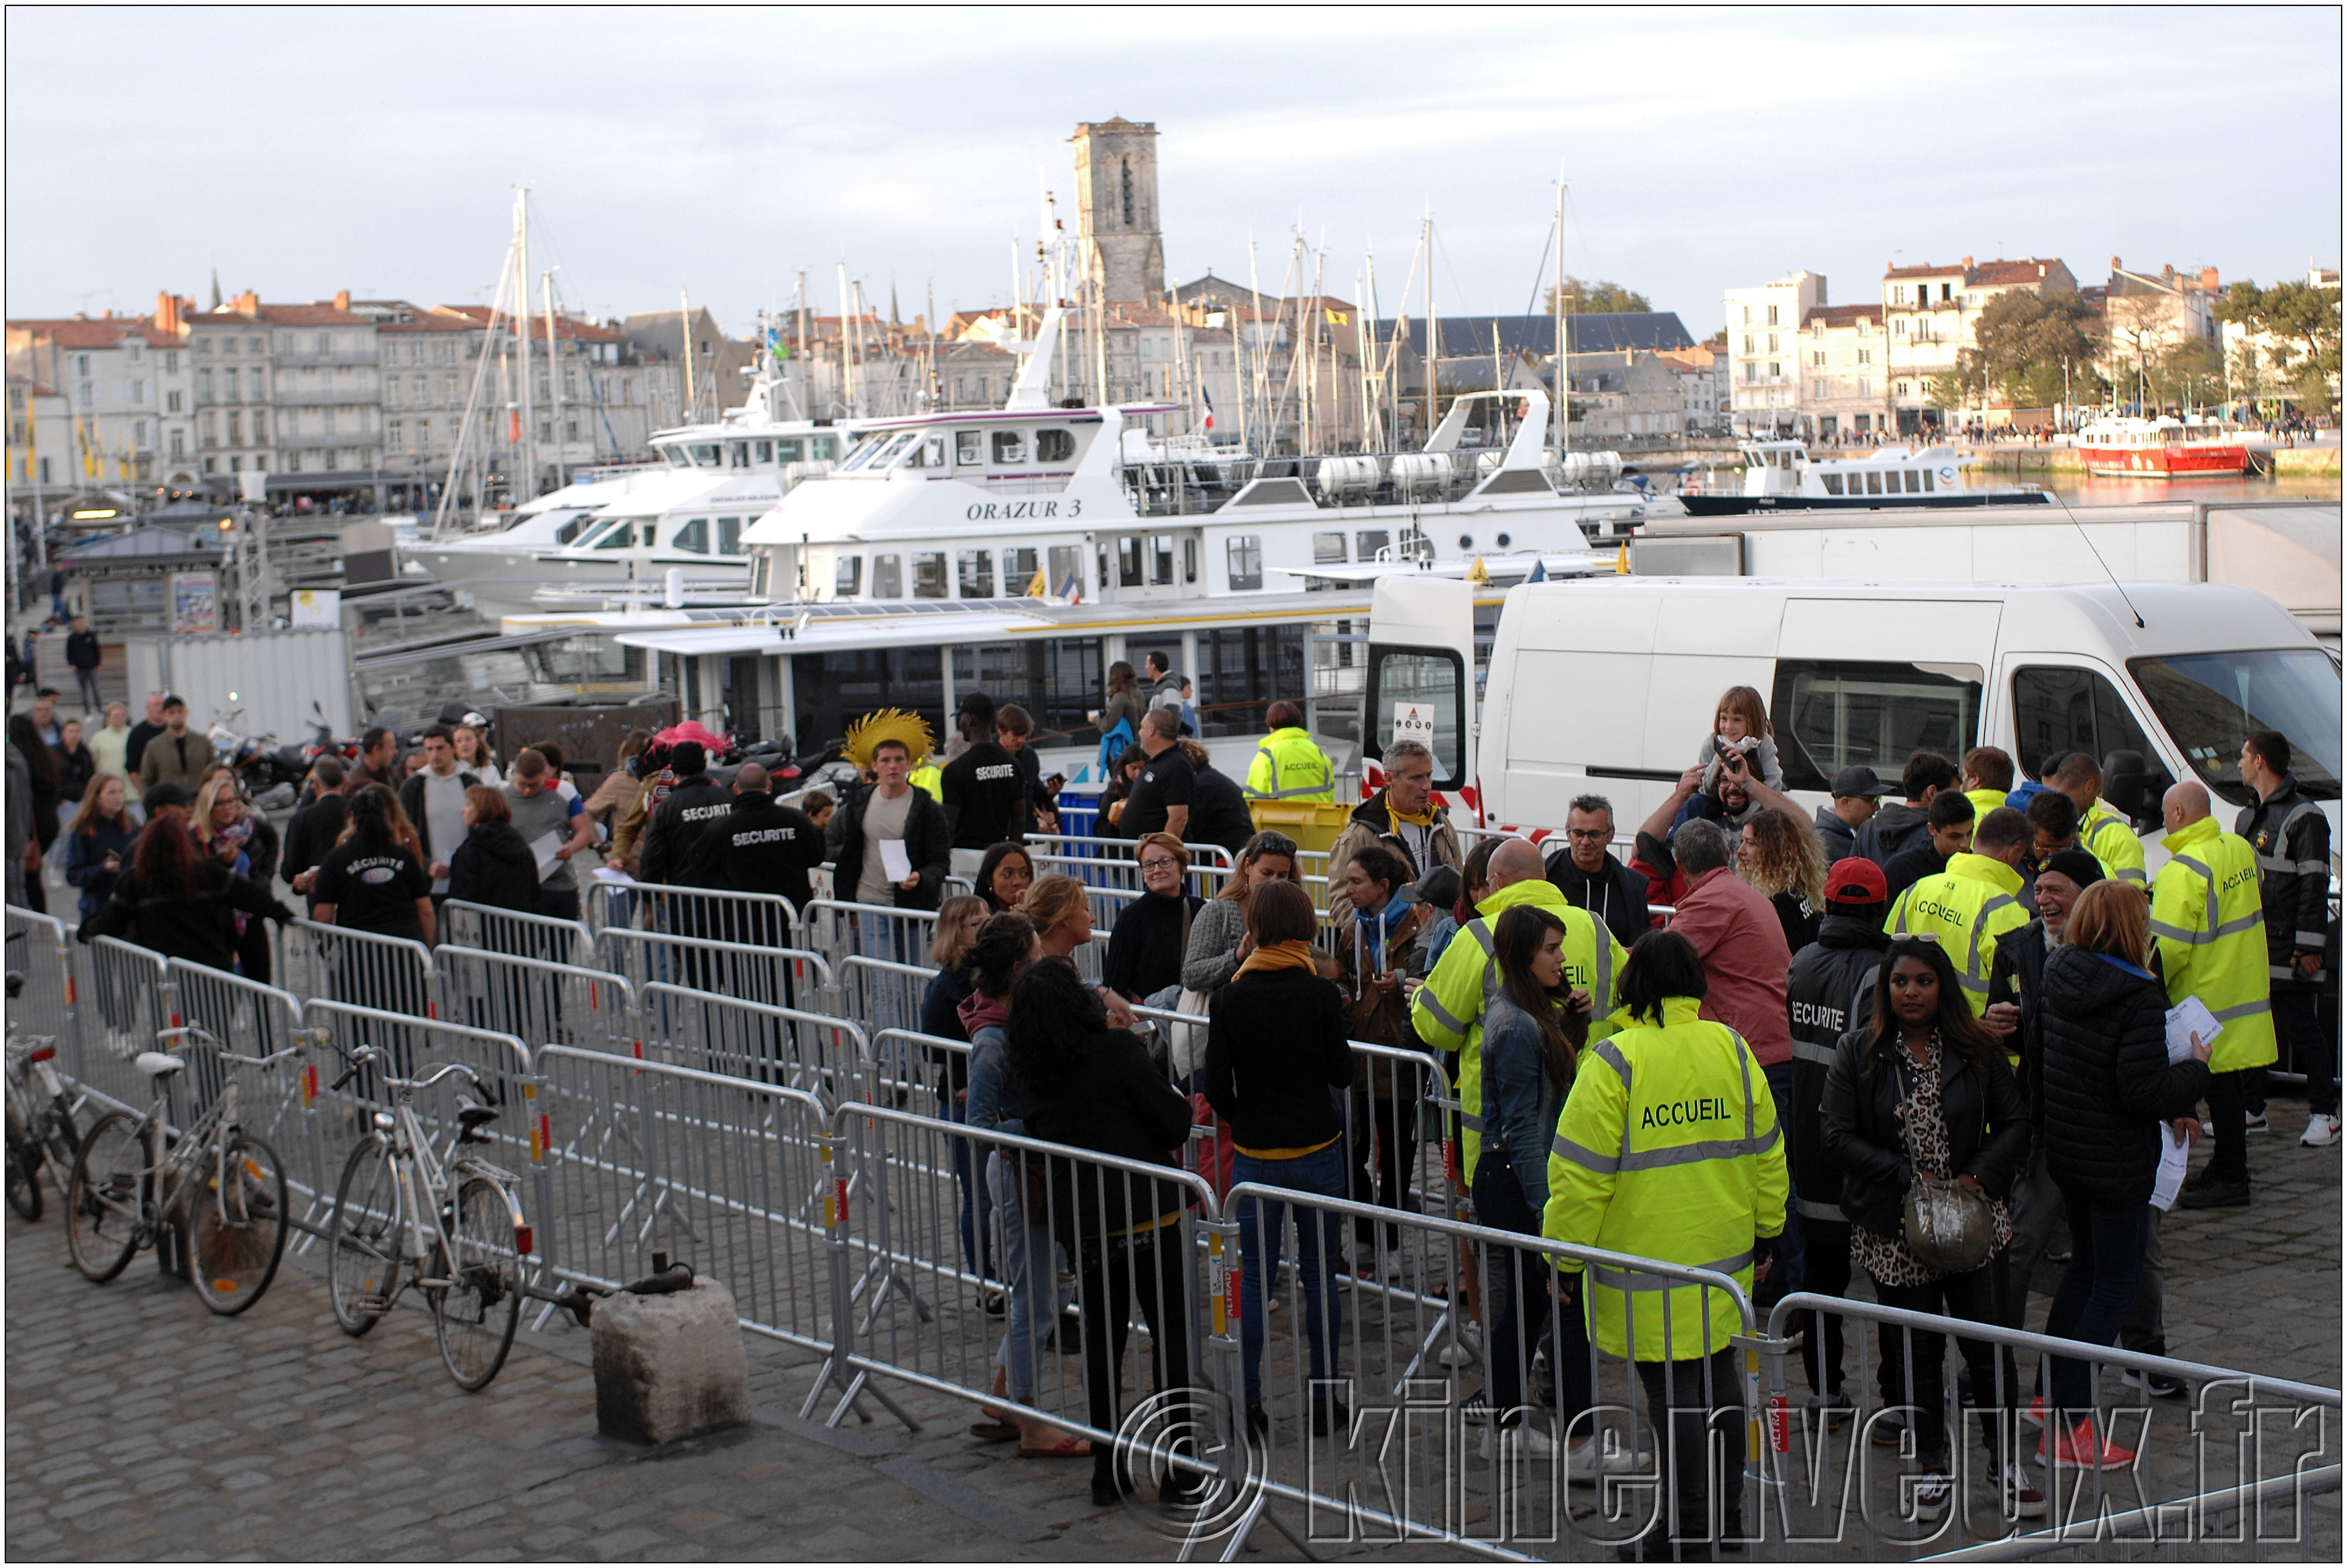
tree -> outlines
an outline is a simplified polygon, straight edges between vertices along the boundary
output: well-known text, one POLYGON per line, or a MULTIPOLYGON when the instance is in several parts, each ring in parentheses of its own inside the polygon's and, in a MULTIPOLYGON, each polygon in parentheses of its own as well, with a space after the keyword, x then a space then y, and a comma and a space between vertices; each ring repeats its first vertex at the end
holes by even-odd
MULTIPOLYGON (((1600 280, 1588 282, 1568 276, 1564 282, 1565 313, 1646 313, 1654 309, 1646 297, 1611 280, 1600 280)), ((1552 314, 1556 311, 1557 288, 1552 284, 1544 292, 1542 312, 1552 314)))
POLYGON ((2341 291, 2337 286, 2323 288, 2295 280, 2281 282, 2266 290, 2245 280, 2233 284, 2214 308, 2219 320, 2241 324, 2249 332, 2270 340, 2270 362, 2292 387, 2303 410, 2322 411, 2337 406, 2336 386, 2341 372, 2341 291))
POLYGON ((2168 345, 2147 363, 2147 378, 2155 401, 2162 406, 2188 407, 2223 399, 2223 364, 2216 343, 2204 338, 2187 338, 2168 345))
POLYGON ((1974 326, 1975 347, 1960 351, 1954 383, 1966 398, 1974 402, 2001 401, 2026 406, 2046 406, 2062 399, 2065 365, 2074 402, 2088 389, 2088 369, 2098 351, 2092 340, 2095 317, 2074 292, 2060 291, 2042 297, 2018 289, 1997 296, 1983 309, 1974 326))

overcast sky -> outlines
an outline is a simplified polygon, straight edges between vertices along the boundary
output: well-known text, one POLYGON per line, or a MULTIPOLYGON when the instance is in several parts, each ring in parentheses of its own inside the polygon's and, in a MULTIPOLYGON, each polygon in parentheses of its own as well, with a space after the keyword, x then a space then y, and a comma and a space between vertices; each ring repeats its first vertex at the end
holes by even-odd
POLYGON ((905 313, 1001 303, 1017 235, 1031 255, 1042 189, 1056 189, 1072 229, 1072 125, 1118 115, 1158 126, 1166 260, 1176 281, 1209 269, 1244 281, 1252 234, 1265 290, 1278 290, 1296 230, 1327 251, 1327 291, 1350 295, 1370 244, 1389 313, 1410 269, 1422 212, 1436 219, 1440 309, 1519 312, 1534 293, 1561 168, 1570 190, 1568 269, 1631 284, 1705 337, 1721 323, 1721 290, 1806 267, 1827 275, 1833 302, 1877 299, 1883 263, 2057 255, 2090 282, 2117 256, 2268 280, 2340 260, 2341 13, 2336 9, 1559 11, 1124 8, 1040 12, 788 10, 8 10, 6 313, 150 311, 158 290, 256 290, 271 301, 357 294, 458 303, 487 299, 506 249, 514 185, 534 188, 533 269, 555 264, 563 299, 597 315, 674 307, 681 285, 739 331, 805 267, 818 308, 835 311, 839 261, 884 310, 893 283, 905 313))

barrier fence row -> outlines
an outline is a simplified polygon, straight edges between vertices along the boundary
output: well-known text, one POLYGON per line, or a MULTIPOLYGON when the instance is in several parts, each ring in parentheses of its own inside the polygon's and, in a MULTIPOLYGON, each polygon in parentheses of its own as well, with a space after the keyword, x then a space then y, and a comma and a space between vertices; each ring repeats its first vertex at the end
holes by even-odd
MULTIPOLYGON (((9 964, 27 975, 15 1020, 60 1036, 60 1064, 97 1099, 143 1106, 149 1092, 129 1060, 176 1016, 230 1039, 302 1054, 239 1083, 247 1124, 279 1149, 305 1231, 323 1232, 348 1151, 383 1102, 371 1075, 334 1089, 347 1046, 375 1044, 397 1071, 452 1058, 475 1067, 500 1104, 490 1156, 525 1177, 536 1294, 570 1283, 610 1288, 648 1272, 658 1250, 726 1285, 745 1330, 814 1353, 804 1409, 834 1424, 871 1401, 919 1426, 909 1390, 996 1411, 1032 1447, 1090 1439, 1102 1472, 1204 1497, 1184 1548, 1235 1554, 1259 1524, 1307 1543, 1434 1543, 1499 1557, 1585 1555, 1661 1531, 1805 1558, 1829 1547, 1882 1555, 2070 1553, 2117 1536, 2164 1544, 2226 1539, 2335 1553, 2337 1512, 2336 1390, 1827 1297, 1790 1296, 1764 1322, 1734 1272, 1622 1256, 1461 1219, 1440 1064, 1417 1052, 1361 1045, 1333 1160, 1274 1165, 1283 1182, 1252 1179, 1204 1102, 1194 1100, 1177 1165, 1120 1159, 957 1120, 965 1044, 543 959, 490 952, 456 961, 485 1017, 552 1020, 556 1040, 287 993, 107 942, 70 948, 57 922, 11 909, 9 964), (2191 1384, 2189 1418, 2121 1388, 2096 1420, 2143 1456, 2123 1471, 2056 1471, 2031 1457, 2024 1389, 1995 1351, 2165 1372, 2191 1384), (1885 1416, 1807 1410, 1789 1388, 1829 1319, 1901 1369, 1882 1403, 1909 1422, 1905 1451, 1871 1442, 1885 1416), (1954 1504, 1935 1515, 1920 1434, 1945 1413, 1954 1504), (2040 1518, 1987 1462, 2014 1463, 2048 1502, 2040 1518), (1971 1410, 1943 1363, 1950 1336, 1972 1369, 1971 1410), (1354 1196, 1366 1157, 1374 1196, 1354 1196)), ((843 967, 870 998, 911 978, 884 959, 843 967)), ((222 1080, 192 1071, 173 1083, 175 1118, 194 1114, 222 1080)), ((1182 1077, 1185 1015, 1159 1013, 1169 1079, 1182 1077)), ((456 1134, 454 1090, 418 1111, 436 1138, 456 1134)), ((1850 1388, 1871 1394, 1888 1375, 1861 1351, 1850 1388)))

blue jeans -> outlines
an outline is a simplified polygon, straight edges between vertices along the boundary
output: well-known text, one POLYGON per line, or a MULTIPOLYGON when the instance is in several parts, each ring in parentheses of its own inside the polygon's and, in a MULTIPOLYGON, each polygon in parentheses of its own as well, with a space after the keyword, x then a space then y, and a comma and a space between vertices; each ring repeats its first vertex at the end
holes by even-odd
MULTIPOLYGON (((951 1138, 953 1168, 960 1194, 959 1233, 966 1268, 983 1280, 994 1278, 989 1212, 994 1206, 989 1182, 973 1169, 975 1161, 985 1156, 986 1148, 965 1138, 951 1138)), ((967 1121, 967 1100, 954 1096, 949 1081, 943 1084, 945 1119, 958 1125, 967 1121)))
MULTIPOLYGON (((1336 1289, 1336 1270, 1341 1260, 1341 1217, 1335 1212, 1296 1207, 1299 1250, 1298 1269, 1304 1299, 1310 1377, 1317 1381, 1331 1375, 1342 1319, 1341 1299, 1336 1289)), ((1246 1403, 1261 1403, 1261 1369, 1265 1336, 1265 1286, 1280 1267, 1287 1203, 1264 1198, 1243 1203, 1239 1216, 1242 1264, 1242 1338, 1246 1403)), ((1250 1182, 1341 1198, 1347 1194, 1346 1150, 1341 1137, 1325 1147, 1292 1159, 1259 1159, 1244 1153, 1234 1155, 1233 1185, 1250 1182)))
POLYGON ((994 1360, 1005 1369, 1008 1393, 1015 1402, 1034 1405, 1038 1387, 1037 1354, 1040 1344, 1053 1331, 1059 1303, 1054 1243, 1041 1217, 1030 1224, 1022 1211, 1018 1169, 1012 1161, 998 1152, 988 1155, 986 1171, 993 1209, 1001 1218, 1002 1257, 1009 1291, 1005 1334, 994 1360), (1054 1309, 1040 1307, 1048 1300, 1054 1309))
MULTIPOLYGON (((1771 1305, 1787 1294, 1804 1289, 1804 1252, 1801 1228, 1798 1222, 1789 1160, 1787 1166, 1788 1190, 1785 1225, 1776 1239, 1773 1266, 1766 1281, 1754 1293, 1758 1304, 1771 1305)), ((1793 1065, 1790 1061, 1763 1068, 1774 1105, 1780 1145, 1792 1119, 1793 1065)))

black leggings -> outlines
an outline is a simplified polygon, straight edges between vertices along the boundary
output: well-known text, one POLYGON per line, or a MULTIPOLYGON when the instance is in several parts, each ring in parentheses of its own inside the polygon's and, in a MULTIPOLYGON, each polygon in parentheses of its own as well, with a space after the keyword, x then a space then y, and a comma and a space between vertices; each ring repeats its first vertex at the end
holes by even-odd
POLYGON ((1682 1543, 1710 1540, 1709 1501, 1715 1480, 1719 1484, 1722 1537, 1731 1539, 1743 1537, 1742 1495, 1746 1447, 1746 1420, 1740 1380, 1740 1353, 1731 1346, 1705 1359, 1671 1362, 1638 1360, 1635 1364, 1649 1410, 1667 1451, 1677 1537, 1682 1543), (1709 1461, 1712 1438, 1720 1440, 1721 1463, 1716 1471, 1709 1461))
MULTIPOLYGON (((1154 1387, 1161 1393, 1190 1383, 1187 1227, 1176 1220, 1140 1235, 1086 1240, 1078 1250, 1078 1284, 1083 1320, 1082 1342, 1089 1421, 1097 1431, 1117 1432, 1127 1408, 1122 1397, 1121 1370, 1134 1305, 1150 1329, 1154 1387)), ((1093 1438, 1095 1481, 1112 1479, 1124 1491, 1132 1487, 1130 1473, 1121 1474, 1117 1445, 1093 1438)))
MULTIPOLYGON (((1503 1421, 1523 1403, 1522 1367, 1553 1318, 1550 1280, 1557 1276, 1544 1257, 1495 1245, 1486 1251, 1490 1293, 1484 1298, 1490 1313, 1488 1400, 1493 1420, 1503 1421)), ((1572 1303, 1554 1313, 1555 1337, 1549 1359, 1558 1429, 1572 1437, 1573 1420, 1589 1409, 1593 1399, 1591 1359, 1576 1274, 1562 1277, 1576 1293, 1572 1303)), ((1531 1208, 1512 1169, 1500 1152, 1487 1149, 1480 1159, 1472 1191, 1479 1223, 1489 1227, 1538 1237, 1542 1220, 1531 1208)))

